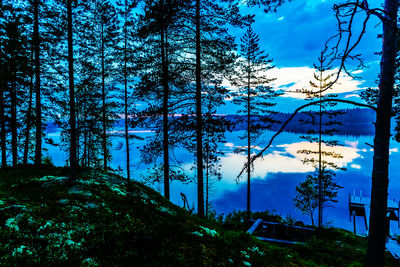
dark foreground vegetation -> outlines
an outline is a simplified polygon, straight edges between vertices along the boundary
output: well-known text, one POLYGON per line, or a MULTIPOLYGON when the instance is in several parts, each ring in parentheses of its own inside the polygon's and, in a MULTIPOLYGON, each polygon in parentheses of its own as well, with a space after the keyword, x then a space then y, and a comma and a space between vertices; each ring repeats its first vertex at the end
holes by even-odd
MULTIPOLYGON (((103 266, 118 265, 141 266, 342 266, 362 266, 366 256, 367 239, 355 236, 349 232, 333 228, 317 230, 315 236, 309 239, 305 245, 281 245, 273 243, 265 243, 246 233, 247 225, 243 222, 247 212, 239 212, 223 217, 214 217, 208 220, 200 219, 168 201, 157 192, 137 182, 131 182, 128 189, 122 178, 114 174, 92 169, 79 170, 76 184, 70 186, 66 177, 68 169, 47 165, 40 168, 22 166, 0 170, 0 261, 2 265, 33 266, 63 265, 74 266, 103 266)), ((252 213, 252 218, 262 218, 273 221, 289 223, 278 216, 265 213, 252 213)), ((396 262, 387 253, 386 260, 387 266, 396 266, 396 262)))

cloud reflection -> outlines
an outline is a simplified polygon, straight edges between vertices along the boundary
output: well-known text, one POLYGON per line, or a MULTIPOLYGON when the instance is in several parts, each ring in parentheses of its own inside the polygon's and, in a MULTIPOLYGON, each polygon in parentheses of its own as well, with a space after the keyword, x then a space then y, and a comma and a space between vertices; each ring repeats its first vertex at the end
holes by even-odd
MULTIPOLYGON (((308 149, 317 151, 318 147, 318 143, 311 144, 305 141, 275 146, 278 149, 266 155, 261 159, 257 159, 254 164, 254 169, 252 173, 252 177, 262 179, 267 177, 269 173, 304 173, 311 172, 315 169, 309 164, 303 164, 304 155, 297 153, 300 150, 308 149)), ((329 157, 329 161, 333 162, 340 167, 347 167, 357 158, 361 158, 360 149, 357 148, 358 142, 352 142, 345 146, 336 146, 330 147, 322 144, 322 149, 329 152, 340 153, 344 158, 335 158, 329 157)), ((225 154, 221 161, 222 167, 222 172, 225 182, 229 182, 228 179, 233 183, 235 177, 239 174, 247 159, 245 154, 240 155, 230 152, 225 154)), ((351 167, 355 168, 362 167, 352 163, 351 167)), ((245 180, 242 176, 241 181, 245 180)), ((310 158, 313 156, 309 155, 307 156, 310 158)))

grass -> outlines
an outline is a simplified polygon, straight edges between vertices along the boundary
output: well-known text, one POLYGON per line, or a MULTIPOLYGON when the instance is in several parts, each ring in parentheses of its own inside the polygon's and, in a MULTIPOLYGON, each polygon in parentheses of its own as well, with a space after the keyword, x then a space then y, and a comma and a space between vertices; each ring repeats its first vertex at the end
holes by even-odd
MULTIPOLYGON (((71 186, 62 178, 68 175, 68 169, 47 165, 40 168, 25 166, 0 169, 0 263, 5 266, 48 266, 52 265, 89 266, 127 265, 132 266, 335 266, 361 266, 365 257, 366 239, 358 237, 347 231, 336 229, 325 229, 316 232, 316 236, 309 240, 306 245, 285 246, 263 242, 245 232, 248 225, 244 224, 244 213, 238 212, 228 216, 206 220, 191 215, 186 211, 168 201, 155 191, 137 182, 132 182, 127 189, 122 178, 114 174, 92 169, 80 170, 76 183, 71 186)), ((281 217, 268 213, 255 213, 254 217, 262 217, 270 220, 283 221, 281 217)), ((396 266, 396 262, 388 255, 387 266, 396 266)))

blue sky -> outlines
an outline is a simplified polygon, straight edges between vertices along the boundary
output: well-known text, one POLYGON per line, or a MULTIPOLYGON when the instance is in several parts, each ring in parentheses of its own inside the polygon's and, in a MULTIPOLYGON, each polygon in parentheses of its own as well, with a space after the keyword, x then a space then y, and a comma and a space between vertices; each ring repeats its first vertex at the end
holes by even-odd
MULTIPOLYGON (((280 7, 276 13, 265 14, 261 8, 251 7, 242 7, 244 13, 256 15, 253 28, 260 38, 260 46, 273 58, 276 69, 270 72, 273 77, 277 78, 276 87, 291 89, 307 87, 308 81, 312 79, 312 65, 316 60, 327 39, 336 33, 337 29, 333 8, 334 4, 341 1, 325 0, 295 0, 280 7)), ((360 91, 367 87, 377 87, 376 81, 379 71, 379 63, 380 57, 374 53, 381 50, 381 40, 376 37, 382 31, 378 19, 374 18, 369 21, 366 34, 365 34, 355 53, 361 53, 368 68, 359 73, 360 79, 356 80, 346 77, 333 89, 335 93, 340 93, 340 97, 352 100, 360 101, 358 95, 360 91)), ((290 112, 305 102, 297 96, 292 95, 281 98, 276 108, 284 112, 290 112)), ((236 36, 238 41, 245 30, 235 29, 230 33, 236 36)), ((380 1, 370 0, 370 7, 380 7, 380 1)), ((360 14, 355 21, 355 25, 360 25, 365 14, 360 14)), ((232 105, 228 104, 220 111, 223 113, 229 110, 232 114, 232 105)))

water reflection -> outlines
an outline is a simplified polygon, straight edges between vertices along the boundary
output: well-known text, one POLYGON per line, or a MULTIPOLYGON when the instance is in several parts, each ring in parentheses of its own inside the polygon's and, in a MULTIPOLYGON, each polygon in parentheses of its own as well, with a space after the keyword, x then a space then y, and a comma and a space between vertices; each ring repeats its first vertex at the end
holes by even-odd
MULTIPOLYGON (((310 218, 302 215, 293 208, 292 200, 295 195, 295 188, 306 176, 310 172, 314 170, 312 166, 302 162, 304 155, 298 154, 297 150, 310 149, 317 149, 317 144, 310 144, 299 138, 300 134, 288 133, 282 133, 275 141, 273 145, 267 152, 263 158, 256 161, 252 175, 252 210, 274 210, 284 216, 291 215, 310 224, 310 218)), ((344 188, 339 191, 338 200, 334 207, 325 208, 324 221, 336 226, 351 230, 353 225, 349 222, 348 205, 348 195, 354 191, 362 191, 365 196, 370 196, 373 149, 367 144, 373 144, 372 136, 334 136, 343 146, 328 147, 322 146, 326 150, 342 154, 343 158, 335 159, 329 159, 341 167, 346 167, 348 171, 338 171, 337 176, 337 182, 344 188)), ((239 132, 227 133, 227 143, 221 144, 220 148, 226 153, 221 160, 222 170, 222 180, 213 183, 211 196, 212 206, 219 213, 227 213, 237 210, 244 210, 246 206, 246 183, 244 177, 237 184, 235 180, 246 160, 246 155, 233 153, 234 149, 245 145, 245 141, 239 138, 244 132, 239 132)), ((396 163, 400 161, 399 144, 391 140, 389 199, 400 198, 400 184, 398 176, 400 169, 396 163)), ((190 205, 196 206, 197 192, 197 187, 195 183, 189 184, 184 184, 174 181, 171 185, 171 200, 178 205, 182 205, 181 192, 185 193, 190 205)), ((132 177, 140 177, 139 174, 144 172, 148 167, 140 163, 139 149, 147 140, 136 140, 131 144, 132 172, 132 177)), ((111 167, 116 168, 120 166, 125 170, 125 145, 123 137, 113 137, 112 145, 120 150, 112 150, 113 156, 111 167)), ((193 168, 193 156, 181 148, 174 152, 177 159, 182 163, 181 167, 195 178, 195 172, 193 168)), ((60 152, 59 147, 53 147, 46 145, 49 154, 53 159, 56 165, 65 165, 66 153, 60 152)), ((153 133, 147 132, 136 132, 137 136, 145 138, 153 133)), ((363 231, 363 221, 357 222, 359 232, 363 231)), ((52 132, 51 136, 55 141, 59 141, 59 135, 52 132)), ((162 190, 162 185, 152 185, 157 190, 162 190)), ((397 227, 392 227, 392 231, 396 231, 397 227)), ((257 152, 260 147, 256 147, 254 152, 257 152)))

